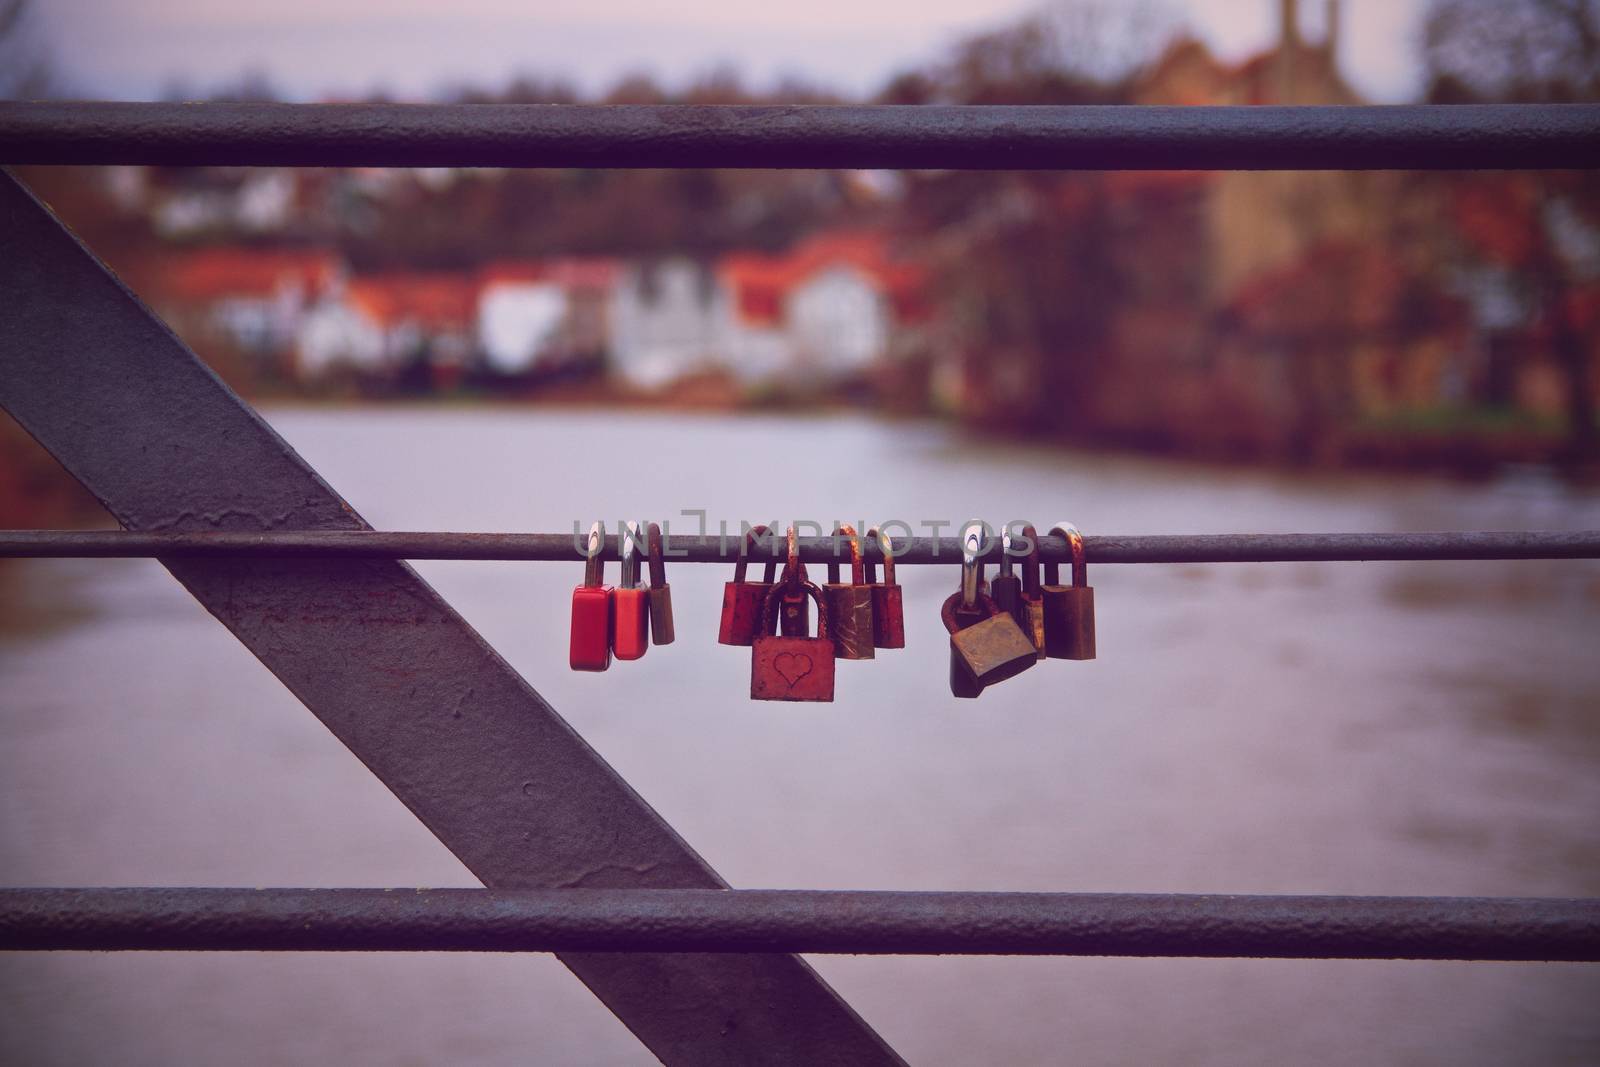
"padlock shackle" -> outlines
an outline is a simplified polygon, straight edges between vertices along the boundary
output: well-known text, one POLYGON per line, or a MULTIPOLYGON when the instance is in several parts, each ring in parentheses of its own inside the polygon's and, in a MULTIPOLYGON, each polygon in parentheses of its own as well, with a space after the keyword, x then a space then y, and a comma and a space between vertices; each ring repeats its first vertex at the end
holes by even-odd
POLYGON ((1038 545, 1038 535, 1034 526, 1024 525, 1020 534, 1030 542, 1030 548, 1021 567, 1024 594, 1031 598, 1036 598, 1040 595, 1041 583, 1040 556, 1038 545))
MULTIPOLYGON (((948 596, 941 606, 941 620, 952 635, 962 629, 955 618, 958 608, 968 608, 962 603, 963 595, 959 590, 948 596)), ((985 619, 1001 614, 1001 610, 993 599, 986 593, 979 592, 974 607, 981 607, 985 619)))
POLYGON ((592 524, 586 540, 586 558, 584 586, 594 588, 604 585, 604 563, 603 556, 605 545, 604 525, 602 521, 597 521, 592 524))
MULTIPOLYGON (((766 525, 757 525, 750 528, 740 542, 740 549, 736 564, 734 582, 743 584, 746 580, 749 550, 756 545, 758 538, 766 536, 770 531, 766 525)), ((764 582, 769 585, 774 581, 776 573, 776 561, 769 557, 765 565, 764 582)))
MULTIPOLYGON (((828 611, 821 587, 812 582, 802 579, 799 584, 804 593, 809 595, 816 602, 818 610, 818 638, 829 638, 828 611)), ((787 583, 777 583, 772 586, 766 597, 763 608, 763 620, 761 634, 771 634, 776 623, 775 607, 787 589, 787 583)))
POLYGON ((983 582, 983 568, 978 558, 982 543, 982 534, 976 526, 969 526, 962 534, 962 576, 960 589, 962 607, 967 610, 975 608, 978 604, 983 582))
MULTIPOLYGON (((888 534, 874 527, 869 528, 865 536, 868 540, 876 542, 882 557, 884 578, 883 585, 896 585, 893 543, 888 534)), ((877 584, 875 564, 871 558, 864 555, 863 565, 864 579, 867 584, 877 584)))
POLYGON ((622 524, 619 530, 619 544, 620 568, 619 587, 629 589, 637 588, 639 582, 640 524, 634 521, 627 521, 622 524))
POLYGON ((651 588, 660 588, 666 585, 663 536, 659 523, 650 522, 647 527, 647 547, 650 582, 651 588))
POLYGON ((1008 525, 1002 531, 1002 553, 999 565, 998 573, 1000 577, 1011 577, 1013 573, 1013 565, 1011 551, 1013 539, 1008 525))
MULTIPOLYGON (((1082 534, 1076 526, 1069 522, 1058 522, 1050 530, 1051 535, 1059 534, 1067 539, 1072 554, 1071 569, 1071 584, 1075 587, 1087 587, 1086 556, 1082 534)), ((1045 580, 1047 584, 1060 585, 1058 564, 1053 561, 1045 565, 1045 580)))
POLYGON ((840 564, 837 560, 838 546, 837 538, 842 534, 849 539, 852 584, 862 585, 867 582, 860 539, 853 526, 846 524, 838 524, 833 531, 835 558, 827 564, 828 583, 834 585, 840 584, 840 564))

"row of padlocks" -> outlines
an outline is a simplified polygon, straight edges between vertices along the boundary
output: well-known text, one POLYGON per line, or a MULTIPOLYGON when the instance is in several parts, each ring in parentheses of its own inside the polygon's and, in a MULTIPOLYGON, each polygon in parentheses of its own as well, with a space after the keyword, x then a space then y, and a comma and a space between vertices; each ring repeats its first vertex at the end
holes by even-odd
MULTIPOLYGON (((797 701, 833 701, 836 660, 873 659, 877 650, 906 647, 902 589, 895 581, 893 545, 887 535, 870 528, 865 536, 878 542, 885 579, 880 583, 853 527, 841 524, 834 532, 850 544, 851 582, 842 582, 840 562, 829 562, 827 584, 812 583, 799 556, 795 526, 789 526, 783 572, 769 558, 761 581, 748 580, 749 549, 768 529, 753 526, 742 541, 733 580, 725 583, 718 642, 752 648, 751 699, 797 701), (811 635, 810 604, 817 608, 816 635, 811 635)), ((1073 525, 1062 523, 1050 531, 1066 536, 1072 549, 1071 584, 1061 584, 1058 563, 1040 564, 1035 529, 1027 525, 1020 532, 1033 546, 1016 564, 1010 530, 1005 531, 999 573, 989 582, 978 558, 983 536, 972 528, 963 537, 961 586, 942 603, 941 619, 950 635, 950 689, 956 697, 971 698, 1047 658, 1095 659, 1094 597, 1088 584, 1082 536, 1073 525)), ((575 671, 604 671, 612 661, 642 658, 650 644, 670 644, 675 638, 670 587, 665 581, 662 536, 658 524, 624 523, 620 539, 621 577, 618 587, 603 584, 603 524, 596 522, 588 534, 585 580, 573 594, 570 663, 575 671), (640 586, 641 554, 648 560, 650 584, 640 586)))

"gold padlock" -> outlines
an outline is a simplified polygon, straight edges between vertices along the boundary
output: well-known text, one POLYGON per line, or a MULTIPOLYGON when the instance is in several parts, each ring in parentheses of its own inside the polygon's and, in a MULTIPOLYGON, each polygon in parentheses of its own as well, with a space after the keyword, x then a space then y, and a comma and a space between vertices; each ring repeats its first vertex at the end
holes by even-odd
POLYGON ((1059 565, 1053 561, 1045 565, 1045 583, 1042 590, 1044 613, 1046 652, 1049 657, 1073 660, 1091 660, 1096 658, 1095 622, 1093 590, 1087 583, 1085 550, 1082 535, 1071 523, 1058 523, 1051 530, 1052 534, 1062 534, 1068 541, 1072 557, 1070 586, 1060 584, 1059 565))

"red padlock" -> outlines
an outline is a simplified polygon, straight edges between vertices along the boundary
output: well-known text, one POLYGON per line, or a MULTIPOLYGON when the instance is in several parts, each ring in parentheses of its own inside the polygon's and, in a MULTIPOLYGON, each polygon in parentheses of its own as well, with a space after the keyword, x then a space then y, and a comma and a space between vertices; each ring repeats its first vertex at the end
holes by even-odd
POLYGON ((902 589, 896 582, 893 546, 888 535, 874 528, 867 531, 868 542, 876 542, 883 558, 884 583, 877 583, 874 563, 869 556, 865 562, 865 580, 872 591, 873 613, 873 636, 875 647, 897 649, 905 647, 905 634, 902 589))
POLYGON ((762 634, 763 617, 766 598, 775 581, 776 562, 769 558, 765 566, 763 582, 747 581, 748 551, 757 538, 768 533, 767 526, 754 526, 742 538, 733 581, 725 583, 718 642, 726 645, 749 646, 762 634))
MULTIPOLYGON (((765 632, 755 640, 752 651, 751 698, 765 700, 830 702, 834 699, 835 649, 829 633, 828 608, 821 589, 813 583, 798 578, 799 569, 797 564, 788 571, 799 585, 802 594, 816 601, 818 609, 818 632, 816 636, 773 636, 765 632)), ((785 595, 787 584, 781 583, 769 591, 764 609, 764 630, 770 630, 780 601, 785 595)), ((792 525, 789 529, 789 553, 791 561, 798 560, 795 531, 792 525)))
POLYGON ((620 660, 636 660, 644 656, 649 646, 649 630, 650 604, 649 591, 639 585, 641 548, 640 541, 641 531, 638 523, 627 522, 622 525, 619 537, 621 544, 621 573, 620 584, 615 590, 615 610, 612 646, 615 656, 620 660))
POLYGON ((573 594, 569 660, 571 669, 582 671, 604 671, 610 666, 614 600, 614 588, 603 584, 603 558, 605 539, 603 523, 595 522, 589 532, 586 550, 587 557, 584 583, 576 588, 573 594))

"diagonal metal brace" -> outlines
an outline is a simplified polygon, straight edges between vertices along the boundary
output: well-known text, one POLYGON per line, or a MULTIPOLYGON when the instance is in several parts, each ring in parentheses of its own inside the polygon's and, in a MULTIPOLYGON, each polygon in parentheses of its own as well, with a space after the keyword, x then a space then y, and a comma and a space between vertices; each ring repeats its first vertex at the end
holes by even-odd
MULTIPOLYGON (((403 562, 377 559, 211 559, 163 558, 168 570, 371 769, 485 885, 497 888, 727 888, 717 875, 430 586, 403 562)), ((366 530, 367 524, 11 175, 0 173, 0 404, 89 489, 125 528, 140 531, 366 530)), ((800 958, 781 954, 575 953, 559 957, 663 1061, 670 1064, 882 1064, 902 1061, 800 958)))

